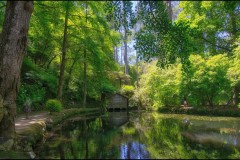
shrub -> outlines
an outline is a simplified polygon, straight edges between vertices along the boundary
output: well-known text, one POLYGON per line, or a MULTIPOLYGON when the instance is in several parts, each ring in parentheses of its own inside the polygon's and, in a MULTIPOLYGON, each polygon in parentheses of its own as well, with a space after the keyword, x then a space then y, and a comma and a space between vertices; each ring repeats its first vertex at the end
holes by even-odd
POLYGON ((133 95, 134 91, 134 86, 130 85, 123 85, 121 89, 121 93, 128 96, 129 98, 133 95))
POLYGON ((47 110, 49 110, 51 112, 60 112, 62 109, 62 105, 60 101, 54 99, 50 99, 46 102, 46 106, 47 110))
POLYGON ((18 112, 24 111, 23 110, 23 105, 25 102, 28 97, 32 102, 31 108, 33 111, 42 110, 42 105, 44 104, 45 100, 45 89, 37 84, 27 84, 23 82, 20 86, 19 92, 17 98, 18 112))
POLYGON ((116 89, 112 84, 108 83, 103 83, 100 89, 101 92, 106 93, 113 93, 117 90, 116 89))

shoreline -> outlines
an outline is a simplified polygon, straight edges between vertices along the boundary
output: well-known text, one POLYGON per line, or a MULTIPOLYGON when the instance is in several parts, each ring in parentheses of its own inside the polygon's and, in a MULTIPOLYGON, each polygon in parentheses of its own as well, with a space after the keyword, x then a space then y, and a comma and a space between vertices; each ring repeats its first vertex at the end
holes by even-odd
POLYGON ((194 115, 209 116, 213 116, 230 117, 240 117, 240 109, 236 107, 228 106, 230 107, 215 107, 209 108, 211 107, 187 108, 187 109, 176 107, 164 107, 158 108, 157 112, 161 113, 176 114, 181 114, 194 115))
MULTIPOLYGON (((33 123, 30 122, 29 125, 21 127, 16 130, 16 142, 14 146, 14 150, 9 152, 10 151, 2 151, 0 152, 2 155, 6 155, 5 157, 7 158, 20 157, 32 159, 36 157, 36 155, 34 152, 35 148, 45 142, 45 141, 49 134, 50 133, 54 130, 54 128, 61 124, 68 119, 73 117, 80 116, 78 117, 97 115, 101 114, 101 108, 72 108, 70 109, 65 109, 60 112, 49 113, 45 113, 45 117, 36 122, 34 118, 27 120, 29 121, 33 120, 33 123)), ((36 113, 32 113, 33 115, 37 115, 36 113)), ((18 123, 17 121, 14 123, 18 123)))

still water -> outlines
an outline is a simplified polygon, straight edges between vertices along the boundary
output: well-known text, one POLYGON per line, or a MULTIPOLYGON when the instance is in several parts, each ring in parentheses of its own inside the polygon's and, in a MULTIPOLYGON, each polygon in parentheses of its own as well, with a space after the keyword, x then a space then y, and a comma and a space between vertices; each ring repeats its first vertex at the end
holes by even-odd
POLYGON ((125 112, 108 112, 107 116, 95 117, 84 119, 74 118, 67 121, 62 125, 58 127, 51 137, 47 139, 46 143, 36 150, 39 159, 57 159, 61 158, 70 159, 85 159, 89 158, 93 159, 100 158, 104 159, 108 158, 115 159, 138 159, 161 158, 240 158, 240 118, 215 117, 201 116, 178 115, 172 114, 146 113, 131 112, 128 114, 125 112))

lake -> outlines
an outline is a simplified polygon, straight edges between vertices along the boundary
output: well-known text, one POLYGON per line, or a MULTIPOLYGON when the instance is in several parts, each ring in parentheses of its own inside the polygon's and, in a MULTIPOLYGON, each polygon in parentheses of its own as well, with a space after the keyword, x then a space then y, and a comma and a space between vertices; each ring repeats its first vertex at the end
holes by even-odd
POLYGON ((205 158, 240 158, 240 118, 222 117, 194 116, 179 114, 162 114, 154 112, 139 112, 108 112, 106 115, 98 117, 88 117, 85 119, 77 117, 70 119, 60 126, 57 127, 50 137, 46 140, 45 144, 37 148, 35 152, 38 158, 45 159, 54 159, 58 158, 73 159, 85 159, 89 158, 100 159, 138 159, 161 158, 196 158, 200 159, 205 158))

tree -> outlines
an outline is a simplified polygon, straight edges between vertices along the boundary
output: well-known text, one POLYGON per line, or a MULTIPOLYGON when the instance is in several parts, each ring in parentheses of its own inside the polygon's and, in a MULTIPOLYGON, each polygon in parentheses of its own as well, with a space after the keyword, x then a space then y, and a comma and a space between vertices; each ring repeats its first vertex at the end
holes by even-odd
POLYGON ((122 36, 124 47, 124 56, 125 70, 125 74, 129 74, 128 54, 127 47, 128 35, 130 35, 131 34, 130 29, 134 27, 133 26, 135 22, 134 16, 132 8, 132 2, 130 1, 111 1, 113 2, 108 2, 106 5, 108 14, 107 17, 111 23, 112 20, 115 28, 115 29, 120 31, 122 27, 123 31, 123 38, 122 36))
POLYGON ((230 68, 228 70, 228 78, 230 79, 231 85, 233 89, 233 105, 237 105, 239 102, 239 100, 240 96, 239 98, 240 86, 240 69, 239 71, 240 65, 240 38, 238 38, 235 44, 238 46, 234 49, 233 54, 233 58, 230 64, 230 68))
MULTIPOLYGON (((83 79, 84 83, 83 81, 84 84, 83 89, 84 87, 83 96, 84 96, 83 99, 83 105, 84 109, 86 106, 87 86, 87 59, 86 55, 87 57, 86 53, 87 55, 87 49, 85 45, 84 50, 84 63, 83 61, 84 67, 83 66, 84 70, 83 75, 84 81, 83 79)), ((88 20, 88 4, 86 0, 85 9, 85 24, 86 22, 85 26, 87 26, 88 20)), ((84 33, 86 40, 88 37, 86 36, 88 36, 86 32, 85 35, 84 33)))
POLYGON ((186 23, 177 23, 179 24, 173 23, 169 18, 165 3, 162 1, 140 1, 139 4, 138 15, 137 19, 141 19, 143 25, 141 29, 136 33, 135 38, 136 43, 134 47, 138 53, 140 60, 150 61, 154 59, 158 59, 158 64, 163 67, 169 64, 176 62, 177 58, 180 58, 183 64, 187 64, 189 54, 193 51, 192 43, 190 35, 192 31, 190 29, 186 23))
POLYGON ((163 69, 156 66, 157 61, 155 60, 148 64, 143 65, 143 69, 144 71, 142 75, 140 77, 138 90, 135 90, 134 99, 136 99, 141 106, 150 107, 153 109, 157 109, 158 107, 165 106, 171 106, 180 105, 181 96, 179 96, 180 90, 180 84, 182 79, 181 64, 175 64, 163 69))
POLYGON ((63 38, 61 31, 64 30, 62 23, 61 26, 55 24, 60 23, 60 18, 64 13, 60 9, 59 3, 50 4, 50 2, 42 1, 36 1, 33 14, 30 22, 29 37, 28 35, 29 40, 28 47, 27 51, 28 51, 27 57, 31 58, 35 64, 43 68, 44 67, 48 69, 51 65, 52 62, 58 58, 58 49, 62 44, 62 36, 63 38))
POLYGON ((239 91, 238 83, 235 84, 237 77, 232 75, 237 75, 237 65, 235 55, 237 45, 236 40, 240 33, 239 30, 240 19, 238 18, 240 14, 239 9, 240 3, 236 1, 227 3, 227 2, 208 1, 204 2, 197 1, 195 2, 180 2, 180 6, 182 10, 178 16, 176 23, 183 22, 189 24, 189 27, 195 31, 191 36, 194 42, 195 48, 195 53, 198 53, 204 56, 209 56, 226 53, 230 59, 233 63, 231 63, 231 69, 229 69, 228 73, 231 83, 233 97, 233 104, 236 105, 238 100, 237 96, 239 91), (234 60, 231 60, 233 58, 234 60))
POLYGON ((231 98, 231 89, 230 82, 227 76, 227 72, 229 67, 229 58, 223 54, 212 56, 207 57, 203 57, 199 55, 192 55, 189 57, 190 61, 190 66, 189 64, 188 72, 184 74, 184 77, 182 83, 182 95, 188 96, 188 99, 192 105, 200 105, 204 106, 208 104, 210 106, 219 105, 219 104, 223 105, 227 103, 231 98))
POLYGON ((171 1, 170 0, 166 0, 165 2, 168 14, 169 21, 170 19, 172 21, 173 14, 172 9, 171 1))
POLYGON ((113 50, 113 46, 117 45, 119 41, 119 35, 115 32, 109 28, 109 25, 106 20, 104 11, 102 7, 104 4, 104 2, 76 2, 69 16, 68 43, 68 54, 66 66, 66 72, 68 76, 72 75, 71 79, 67 79, 67 84, 70 84, 65 88, 68 88, 68 92, 64 93, 67 97, 69 92, 74 92, 83 100, 83 104, 85 107, 87 97, 90 97, 96 99, 100 96, 101 89, 106 83, 110 83, 107 77, 109 70, 116 70, 117 68, 116 64, 114 61, 113 50), (71 69, 73 65, 74 70, 71 69))
POLYGON ((68 4, 71 2, 65 2, 67 3, 66 6, 65 20, 64 27, 63 41, 62 48, 62 55, 61 60, 60 73, 58 85, 58 91, 57 98, 60 100, 62 100, 62 95, 64 79, 64 75, 65 67, 66 58, 67 42, 67 35, 68 21, 70 5, 68 4))
POLYGON ((239 26, 238 28, 240 22, 238 16, 240 13, 238 8, 240 4, 239 2, 232 2, 228 3, 221 1, 203 1, 205 2, 197 1, 193 2, 180 2, 179 6, 183 9, 179 14, 176 23, 182 22, 190 24, 190 28, 195 30, 195 34, 190 35, 194 38, 196 51, 200 53, 206 52, 211 55, 221 54, 222 52, 228 53, 229 57, 231 55, 234 48, 234 43, 235 39, 239 33, 239 26))
POLYGON ((5 149, 11 149, 14 143, 15 127, 16 103, 16 98, 18 91, 20 79, 21 68, 23 59, 26 49, 27 39, 27 35, 29 27, 29 23, 32 11, 33 11, 33 1, 8 1, 6 6, 5 17, 3 25, 1 41, 0 54, 0 115, 0 138, 1 136, 7 145, 5 149))

